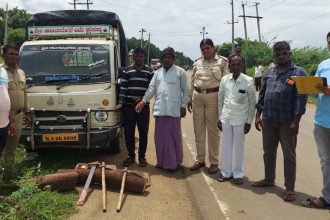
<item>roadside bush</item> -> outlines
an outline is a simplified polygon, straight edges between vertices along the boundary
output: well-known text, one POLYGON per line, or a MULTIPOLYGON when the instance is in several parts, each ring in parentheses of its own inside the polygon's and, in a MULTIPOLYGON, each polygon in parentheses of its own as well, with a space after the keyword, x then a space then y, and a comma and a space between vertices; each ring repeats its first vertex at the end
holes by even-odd
MULTIPOLYGON (((16 167, 21 180, 12 182, 19 185, 19 189, 13 192, 13 189, 4 191, 0 191, 0 196, 8 196, 9 200, 0 198, 0 220, 5 220, 24 219, 28 220, 61 219, 65 219, 76 212, 77 212, 76 201, 78 198, 78 192, 60 193, 46 189, 41 190, 34 184, 34 180, 31 181, 31 178, 49 173, 53 173, 60 168, 71 168, 75 166, 78 160, 83 162, 92 155, 90 153, 83 156, 78 155, 76 151, 63 150, 57 149, 44 151, 39 151, 39 157, 33 160, 25 160, 26 153, 23 148, 17 148, 16 153, 16 167), (20 207, 17 210, 14 206, 20 207)), ((0 177, 0 185, 2 181, 0 177)))
POLYGON ((36 185, 28 185, 21 186, 20 190, 12 194, 12 198, 15 203, 19 205, 20 209, 18 209, 17 214, 18 219, 29 219, 33 220, 54 219, 65 219, 71 214, 77 211, 75 203, 77 197, 77 193, 59 193, 48 190, 41 190, 36 187, 36 185))

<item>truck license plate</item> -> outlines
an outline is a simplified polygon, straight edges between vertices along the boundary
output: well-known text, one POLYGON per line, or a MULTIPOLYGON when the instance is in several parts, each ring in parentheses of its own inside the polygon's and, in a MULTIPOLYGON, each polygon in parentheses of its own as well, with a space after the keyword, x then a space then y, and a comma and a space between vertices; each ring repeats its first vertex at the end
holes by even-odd
POLYGON ((42 137, 42 141, 45 142, 75 142, 79 140, 79 137, 77 133, 63 133, 61 134, 43 134, 42 137))

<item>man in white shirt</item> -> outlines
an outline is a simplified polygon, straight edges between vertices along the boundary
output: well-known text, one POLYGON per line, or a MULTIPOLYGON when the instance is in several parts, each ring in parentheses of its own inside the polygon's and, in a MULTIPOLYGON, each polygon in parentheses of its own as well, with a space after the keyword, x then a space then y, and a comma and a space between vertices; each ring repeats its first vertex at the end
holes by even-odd
POLYGON ((162 50, 162 56, 163 66, 155 72, 147 90, 141 102, 138 103, 135 111, 140 112, 146 103, 155 95, 155 103, 153 107, 153 115, 155 118, 155 132, 154 136, 157 160, 156 168, 164 169, 173 172, 178 170, 183 160, 182 138, 181 123, 181 118, 186 116, 186 108, 189 100, 188 93, 188 86, 186 73, 184 69, 175 65, 175 52, 173 48, 169 47, 162 50))
POLYGON ((261 88, 261 82, 263 70, 264 70, 262 65, 259 65, 257 62, 255 69, 255 73, 254 77, 255 83, 256 91, 259 91, 261 88))
POLYGON ((229 67, 231 74, 226 75, 221 79, 220 88, 218 95, 218 106, 219 118, 218 127, 222 133, 222 148, 220 173, 219 182, 223 182, 233 178, 233 182, 236 184, 243 184, 244 180, 243 158, 244 152, 244 135, 249 132, 254 116, 256 99, 255 98, 255 89, 253 83, 253 79, 245 74, 241 73, 242 63, 242 56, 238 54, 234 54, 229 57, 229 67), (232 165, 233 149, 234 151, 234 168, 232 165))
POLYGON ((8 91, 8 77, 7 72, 1 65, 0 68, 0 104, 1 102, 0 109, 0 158, 2 153, 2 152, 6 143, 9 127, 10 122, 9 118, 10 114, 10 107, 11 105, 9 96, 8 91))

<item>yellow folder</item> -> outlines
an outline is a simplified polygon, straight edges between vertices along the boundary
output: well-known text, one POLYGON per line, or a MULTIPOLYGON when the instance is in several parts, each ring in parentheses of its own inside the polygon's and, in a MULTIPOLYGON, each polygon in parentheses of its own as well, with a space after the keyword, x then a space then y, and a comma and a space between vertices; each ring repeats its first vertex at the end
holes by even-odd
POLYGON ((321 84, 322 85, 327 86, 327 78, 323 77, 307 76, 293 76, 292 78, 295 82, 298 94, 311 94, 322 93, 321 91, 316 88, 316 86, 321 84))

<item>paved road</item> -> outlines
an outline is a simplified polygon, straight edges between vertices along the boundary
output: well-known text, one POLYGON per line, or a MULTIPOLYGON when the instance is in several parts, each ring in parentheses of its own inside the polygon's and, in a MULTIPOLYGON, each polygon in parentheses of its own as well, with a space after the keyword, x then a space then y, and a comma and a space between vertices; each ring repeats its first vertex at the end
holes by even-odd
MULTIPOLYGON (((182 120, 182 125, 184 141, 184 159, 181 170, 175 173, 171 173, 154 168, 156 161, 153 141, 154 121, 151 121, 147 158, 149 165, 145 168, 139 168, 136 164, 129 168, 148 172, 151 176, 152 185, 144 195, 127 194, 121 213, 115 212, 118 194, 118 190, 108 189, 108 213, 102 213, 101 192, 99 187, 94 187, 92 192, 83 208, 79 208, 79 212, 69 219, 162 219, 203 219, 207 220, 230 219, 277 219, 326 219, 330 220, 329 210, 318 210, 301 207, 301 201, 310 196, 319 196, 322 184, 320 167, 312 132, 313 128, 312 120, 315 109, 315 105, 308 105, 306 114, 302 119, 298 140, 297 155, 297 179, 296 188, 298 196, 297 201, 290 203, 284 202, 281 198, 284 189, 283 182, 283 160, 281 150, 278 150, 277 177, 275 187, 267 188, 251 188, 250 183, 263 177, 263 162, 262 157, 261 134, 253 128, 246 137, 245 156, 245 184, 238 186, 230 182, 220 183, 216 180, 219 174, 208 175, 205 170, 190 172, 188 167, 192 164, 195 152, 195 145, 191 113, 182 120)), ((119 166, 121 162, 126 156, 125 144, 120 154, 110 156, 106 155, 91 159, 92 162, 96 159, 100 161, 105 160, 109 164, 115 164, 119 166)))
MULTIPOLYGON (((192 181, 192 186, 197 188, 197 190, 191 190, 196 199, 194 203, 198 204, 199 212, 204 219, 215 219, 215 216, 221 211, 223 219, 323 219, 330 219, 330 215, 329 210, 321 210, 309 209, 301 206, 301 202, 307 197, 316 196, 320 196, 320 192, 322 185, 322 178, 319 161, 313 135, 313 118, 316 107, 312 104, 308 104, 306 113, 302 119, 298 138, 297 155, 297 180, 296 184, 297 198, 295 202, 288 203, 283 201, 281 197, 284 189, 283 157, 280 145, 278 150, 276 186, 269 188, 253 188, 249 186, 254 181, 263 178, 264 169, 262 155, 261 133, 254 128, 246 135, 245 154, 245 183, 240 186, 235 185, 230 182, 220 183, 216 180, 219 174, 213 175, 208 175, 204 170, 199 174, 187 177, 188 181, 192 181), (195 176, 202 176, 203 181, 199 184, 194 184, 195 176), (208 189, 209 194, 201 190, 201 185, 208 189), (212 198, 203 198, 203 195, 211 195, 212 198), (217 203, 217 207, 213 206, 217 203)), ((193 156, 195 153, 195 148, 192 119, 191 115, 188 115, 182 122, 185 143, 185 147, 188 148, 193 156)))

